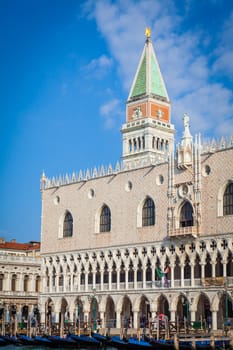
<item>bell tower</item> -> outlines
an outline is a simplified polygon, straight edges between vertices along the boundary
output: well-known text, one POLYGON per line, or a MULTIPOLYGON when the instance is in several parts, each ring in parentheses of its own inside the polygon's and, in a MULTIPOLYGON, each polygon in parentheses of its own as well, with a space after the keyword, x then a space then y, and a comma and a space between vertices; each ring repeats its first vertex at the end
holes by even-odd
POLYGON ((153 163, 167 159, 168 153, 172 151, 174 146, 174 127, 170 122, 170 103, 166 88, 152 44, 149 27, 145 31, 146 41, 126 104, 126 121, 121 130, 123 138, 123 151, 122 158, 124 164, 133 163, 136 165, 140 162, 153 163))

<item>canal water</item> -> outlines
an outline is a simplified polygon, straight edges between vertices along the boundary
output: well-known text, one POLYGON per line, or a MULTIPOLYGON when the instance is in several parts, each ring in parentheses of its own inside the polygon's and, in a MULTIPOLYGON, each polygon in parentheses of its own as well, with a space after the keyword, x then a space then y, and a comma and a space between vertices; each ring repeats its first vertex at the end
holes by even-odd
MULTIPOLYGON (((28 346, 21 345, 19 346, 10 345, 2 347, 1 347, 2 349, 7 350, 42 350, 47 350, 52 349, 50 347, 46 347, 36 346, 38 345, 33 346, 27 345, 28 346)), ((77 344, 77 347, 71 349, 78 350, 92 350, 96 348, 94 347, 84 347, 86 348, 79 347, 77 344)), ((115 350, 117 349, 112 347, 108 347, 106 348, 101 348, 103 349, 110 350, 115 350)), ((58 346, 59 350, 67 350, 67 348, 59 347, 58 346)), ((97 349, 101 350, 102 349, 100 348, 97 349)))

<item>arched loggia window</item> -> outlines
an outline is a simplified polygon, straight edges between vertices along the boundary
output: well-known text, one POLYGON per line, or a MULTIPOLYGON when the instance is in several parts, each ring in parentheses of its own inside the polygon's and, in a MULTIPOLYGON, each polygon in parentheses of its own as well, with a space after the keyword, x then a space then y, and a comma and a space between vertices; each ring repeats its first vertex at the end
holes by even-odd
POLYGON ((192 205, 188 202, 184 202, 186 203, 182 206, 180 214, 180 227, 184 227, 193 226, 193 210, 192 205))
POLYGON ((73 218, 70 212, 67 212, 65 215, 64 219, 63 228, 63 237, 71 237, 73 234, 73 218))

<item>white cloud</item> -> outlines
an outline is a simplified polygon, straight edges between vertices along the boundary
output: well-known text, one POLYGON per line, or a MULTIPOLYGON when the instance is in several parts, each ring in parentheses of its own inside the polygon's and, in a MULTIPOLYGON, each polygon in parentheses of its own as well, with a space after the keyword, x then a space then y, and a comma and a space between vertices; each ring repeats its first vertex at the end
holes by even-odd
POLYGON ((216 59, 213 68, 215 72, 219 72, 226 75, 231 77, 232 79, 233 73, 233 39, 232 41, 233 35, 233 11, 227 20, 224 25, 223 31, 221 34, 220 39, 220 43, 216 50, 215 49, 216 59))
POLYGON ((100 113, 104 118, 104 124, 105 128, 110 129, 114 127, 117 123, 117 121, 122 115, 122 108, 121 101, 117 99, 113 99, 100 107, 100 113))
MULTIPOLYGON (((96 20, 98 28, 107 41, 113 56, 118 61, 120 78, 127 94, 129 90, 138 64, 145 40, 143 36, 146 26, 150 26, 152 30, 152 40, 172 103, 172 121, 177 128, 182 128, 181 121, 184 112, 188 112, 195 132, 218 135, 220 131, 228 134, 233 133, 232 112, 232 106, 233 100, 232 91, 220 83, 216 84, 216 80, 213 79, 213 68, 218 72, 223 71, 225 75, 233 72, 233 52, 232 47, 233 21, 231 16, 226 23, 223 29, 223 35, 219 34, 221 41, 217 43, 217 37, 211 41, 208 34, 196 30, 191 27, 185 30, 182 26, 182 19, 178 15, 173 1, 167 0, 166 3, 157 1, 136 1, 130 0, 113 3, 108 0, 92 3, 92 15, 96 20), (208 46, 215 41, 215 54, 217 59, 213 66, 213 56, 206 54, 208 46)), ((190 10, 190 2, 186 1, 187 11, 190 10)), ((209 51, 214 50, 210 46, 209 51)))
POLYGON ((111 68, 112 64, 113 64, 113 60, 105 55, 103 55, 98 58, 93 59, 90 63, 83 68, 88 74, 92 74, 93 77, 93 75, 97 78, 101 78, 107 73, 109 68, 111 68))

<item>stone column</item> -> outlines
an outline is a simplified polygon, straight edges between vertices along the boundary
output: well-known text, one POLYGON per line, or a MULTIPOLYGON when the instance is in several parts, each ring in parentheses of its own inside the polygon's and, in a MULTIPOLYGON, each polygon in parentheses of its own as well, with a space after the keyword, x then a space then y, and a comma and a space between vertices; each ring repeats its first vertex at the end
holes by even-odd
POLYGON ((173 264, 170 265, 171 271, 171 288, 174 288, 174 269, 175 265, 173 264))
POLYGON ((101 269, 100 272, 100 288, 102 292, 104 289, 104 269, 101 269))
POLYGON ((191 286, 194 287, 195 285, 194 270, 194 268, 195 264, 192 260, 190 264, 191 270, 191 286))
POLYGON ((151 266, 152 270, 152 287, 155 286, 155 276, 156 278, 155 269, 155 265, 153 262, 151 266))
POLYGON ((101 328, 105 328, 105 315, 104 311, 100 311, 101 326, 101 328))
POLYGON ((108 281, 109 279, 109 291, 113 290, 112 289, 112 270, 113 269, 109 268, 109 274, 108 277, 109 275, 108 281))
POLYGON ((59 292, 59 274, 56 274, 55 277, 55 291, 58 292, 59 292))
POLYGON ((93 277, 93 289, 96 289, 96 269, 93 269, 93 273, 92 271, 93 277))
POLYGON ((80 291, 81 279, 81 274, 79 271, 77 274, 77 291, 81 292, 80 291))
POLYGON ((170 310, 171 322, 175 322, 176 320, 176 310, 170 310))
POLYGON ((195 322, 196 318, 196 312, 192 310, 192 312, 190 309, 191 321, 191 322, 195 322))
POLYGON ((116 317, 116 328, 121 328, 121 312, 117 310, 116 317))
POLYGON ((128 268, 125 268, 125 289, 128 290, 128 272, 129 272, 128 268))
POLYGON ((134 328, 138 329, 137 328, 139 327, 138 316, 138 312, 139 314, 138 310, 134 310, 133 313, 133 322, 134 328))
POLYGON ((117 290, 120 290, 120 268, 117 268, 116 272, 117 270, 117 290))
POLYGON ((74 275, 72 272, 70 275, 70 290, 71 292, 75 291, 73 290, 74 288, 73 283, 74 279, 74 275))
POLYGON ((144 265, 142 270, 143 284, 143 289, 147 288, 146 287, 146 269, 144 265))
POLYGON ((88 292, 88 271, 85 270, 85 286, 84 289, 85 287, 85 292, 88 292))
POLYGON ((53 311, 51 316, 52 318, 52 322, 57 323, 59 323, 59 318, 60 310, 56 310, 58 309, 54 310, 54 313, 53 311))
POLYGON ((212 312, 212 329, 213 331, 217 330, 217 312, 218 311, 214 310, 212 312))
POLYGON ((224 258, 222 264, 223 262, 223 277, 226 278, 227 276, 227 262, 224 258))
POLYGON ((202 279, 205 278, 205 262, 203 263, 202 261, 201 266, 201 277, 202 279))
POLYGON ((183 261, 180 265, 181 273, 181 287, 184 287, 184 266, 183 261))
POLYGON ((51 294, 52 290, 52 274, 50 271, 49 278, 49 291, 51 294))
POLYGON ((212 269, 212 277, 216 277, 216 261, 211 261, 212 269))
POLYGON ((134 289, 137 289, 137 268, 132 269, 134 270, 134 289))

